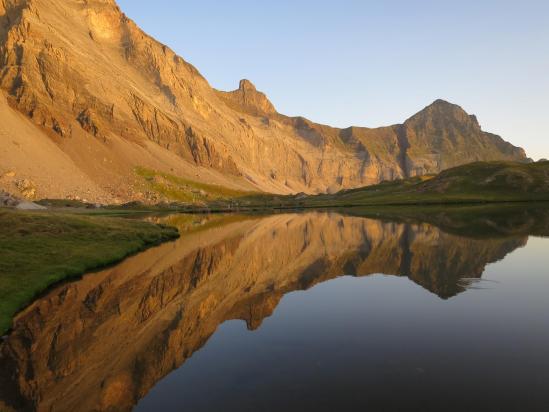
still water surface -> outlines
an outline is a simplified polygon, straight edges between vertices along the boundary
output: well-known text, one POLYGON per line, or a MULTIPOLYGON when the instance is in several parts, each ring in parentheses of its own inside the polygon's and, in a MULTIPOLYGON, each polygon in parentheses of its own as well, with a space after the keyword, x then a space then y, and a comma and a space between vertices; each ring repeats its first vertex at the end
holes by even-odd
POLYGON ((82 280, 58 287, 18 316, 15 330, 2 345, 0 361, 0 403, 17 410, 80 411, 106 410, 169 411, 326 411, 355 410, 392 411, 549 411, 549 243, 536 228, 540 217, 521 213, 511 215, 505 225, 485 218, 456 220, 447 216, 429 223, 382 220, 331 213, 309 213, 266 216, 169 216, 160 220, 177 225, 183 234, 180 240, 151 249, 107 270, 85 276, 82 280))

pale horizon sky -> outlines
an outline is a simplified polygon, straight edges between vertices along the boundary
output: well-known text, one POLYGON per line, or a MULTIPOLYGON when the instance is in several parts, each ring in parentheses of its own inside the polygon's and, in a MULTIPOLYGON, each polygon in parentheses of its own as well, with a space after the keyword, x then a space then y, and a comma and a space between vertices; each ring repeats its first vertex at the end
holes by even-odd
POLYGON ((157 0, 153 2, 141 0, 118 0, 121 9, 148 33, 171 48, 199 70, 213 87, 223 90, 235 90, 240 79, 247 78, 269 97, 279 112, 289 115, 300 115, 317 122, 339 127, 358 126, 376 127, 400 123, 438 98, 458 104, 468 112, 477 116, 484 130, 498 134, 515 145, 523 147, 532 159, 549 158, 549 1, 537 0, 511 1, 507 0, 463 1, 407 0, 325 0, 281 0, 266 2, 247 0, 157 0))

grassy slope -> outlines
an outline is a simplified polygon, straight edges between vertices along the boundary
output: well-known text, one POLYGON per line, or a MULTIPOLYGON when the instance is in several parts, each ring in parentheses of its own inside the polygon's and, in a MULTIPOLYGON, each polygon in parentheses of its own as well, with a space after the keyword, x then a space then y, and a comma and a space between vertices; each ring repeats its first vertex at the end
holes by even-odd
POLYGON ((151 189, 167 199, 180 200, 170 204, 160 203, 155 206, 140 204, 123 206, 129 210, 177 210, 191 213, 205 211, 236 211, 285 209, 292 208, 318 208, 393 205, 418 205, 507 202, 549 201, 549 162, 525 163, 498 161, 473 163, 446 170, 437 175, 423 176, 387 182, 376 185, 342 191, 335 194, 313 195, 308 196, 303 194, 291 196, 252 192, 242 192, 211 185, 200 184, 169 175, 145 169, 139 169, 138 173, 146 179, 151 189))
POLYGON ((419 177, 383 183, 378 185, 343 191, 333 195, 323 195, 307 197, 301 203, 306 206, 344 206, 395 204, 401 205, 410 204, 420 204, 486 202, 526 201, 549 200, 549 162, 542 162, 526 164, 513 162, 478 162, 446 170, 435 176, 419 177))
POLYGON ((313 195, 280 195, 252 192, 241 192, 216 186, 200 184, 172 176, 145 169, 139 169, 138 173, 145 178, 153 191, 162 194, 164 198, 180 200, 170 204, 160 203, 155 206, 140 204, 122 206, 129 210, 177 210, 190 213, 209 211, 241 211, 258 210, 269 211, 275 209, 346 207, 390 205, 418 205, 507 202, 549 201, 549 162, 526 163, 497 161, 473 163, 446 170, 437 175, 423 176, 387 182, 376 185, 342 191, 335 194, 313 195))
POLYGON ((201 183, 193 181, 172 175, 141 167, 137 167, 134 172, 144 179, 147 188, 167 201, 175 201, 189 203, 200 203, 213 200, 237 198, 251 195, 251 192, 246 192, 227 188, 220 186, 201 183))
POLYGON ((51 285, 64 279, 80 275, 86 272, 118 261, 149 246, 178 237, 177 229, 139 221, 116 218, 46 213, 27 213, 4 210, 0 210, 0 284, 0 335, 10 327, 13 315, 51 285))

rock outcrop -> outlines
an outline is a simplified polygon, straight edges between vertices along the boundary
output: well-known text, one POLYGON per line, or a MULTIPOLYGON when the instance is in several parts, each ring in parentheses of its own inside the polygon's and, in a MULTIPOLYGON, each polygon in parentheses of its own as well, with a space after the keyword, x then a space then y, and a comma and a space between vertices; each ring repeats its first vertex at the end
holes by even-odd
POLYGON ((4 207, 9 208, 13 208, 21 210, 44 210, 47 208, 36 203, 20 199, 0 189, 0 208, 4 207))
MULTIPOLYGON (((454 105, 439 100, 401 125, 374 129, 353 127, 342 130, 318 124, 303 118, 291 118, 277 113, 272 103, 246 79, 235 92, 221 92, 213 89, 195 68, 169 49, 144 33, 110 0, 0 0, 0 88, 8 103, 38 126, 35 139, 44 139, 44 131, 56 142, 58 149, 76 165, 82 175, 80 186, 93 187, 88 200, 135 199, 136 180, 133 170, 137 165, 151 167, 183 177, 244 190, 260 190, 279 193, 317 193, 373 184, 385 180, 439 171, 445 168, 476 160, 526 160, 525 153, 497 136, 483 132, 475 119, 454 105)), ((26 170, 26 161, 22 157, 16 169, 28 180, 38 181, 37 173, 26 170)), ((38 161, 53 176, 59 165, 44 154, 38 161)), ((36 192, 48 197, 56 191, 40 186, 36 192)), ((1 139, 14 140, 17 131, 12 129, 1 139)), ((0 158, 0 173, 7 167, 0 158)))
POLYGON ((476 116, 467 114, 461 107, 442 100, 438 100, 409 119, 405 122, 402 129, 406 147, 404 170, 407 176, 414 176, 429 173, 436 173, 449 168, 476 161, 509 160, 526 160, 524 151, 511 145, 498 136, 490 133, 483 132, 476 116))
POLYGON ((218 91, 218 94, 227 105, 236 111, 249 114, 253 116, 264 117, 274 116, 277 113, 273 105, 264 93, 257 91, 256 87, 247 78, 240 81, 239 87, 237 90, 230 92, 226 92, 218 91))

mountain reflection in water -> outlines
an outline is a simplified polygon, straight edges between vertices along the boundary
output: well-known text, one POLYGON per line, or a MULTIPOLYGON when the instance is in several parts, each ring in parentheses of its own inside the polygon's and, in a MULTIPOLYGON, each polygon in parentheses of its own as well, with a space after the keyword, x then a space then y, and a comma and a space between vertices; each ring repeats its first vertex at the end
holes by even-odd
POLYGON ((503 259, 506 255, 527 244, 528 233, 484 238, 450 234, 428 223, 399 223, 333 213, 308 213, 265 216, 201 216, 175 215, 158 219, 180 227, 182 235, 179 240, 148 250, 104 271, 87 275, 81 280, 59 286, 33 304, 17 317, 13 331, 2 345, 0 359, 0 409, 55 411, 131 410, 161 379, 180 366, 208 341, 222 323, 235 319, 244 320, 251 331, 260 328, 265 318, 273 314, 282 297, 289 292, 308 289, 317 284, 344 275, 360 277, 378 273, 406 277, 442 299, 448 299, 465 291, 481 277, 487 264, 503 259))

